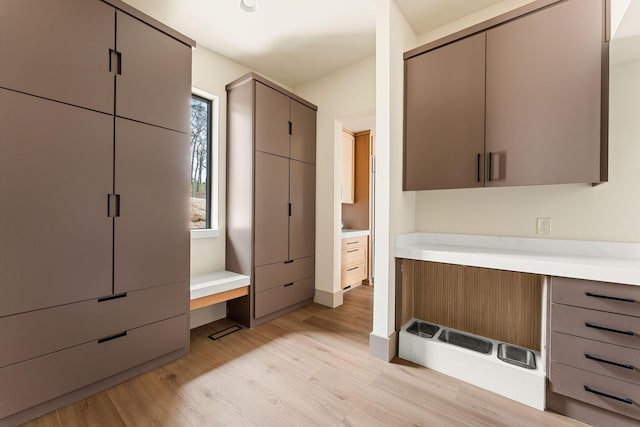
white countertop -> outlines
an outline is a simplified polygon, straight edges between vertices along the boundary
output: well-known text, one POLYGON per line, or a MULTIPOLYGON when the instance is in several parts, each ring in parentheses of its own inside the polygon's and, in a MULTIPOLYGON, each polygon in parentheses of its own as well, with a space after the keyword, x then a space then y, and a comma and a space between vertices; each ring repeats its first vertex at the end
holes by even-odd
POLYGON ((398 234, 395 241, 394 257, 505 270, 635 285, 640 285, 640 244, 592 241, 483 236, 425 233, 398 234))
POLYGON ((356 237, 367 236, 371 233, 370 232, 369 230, 362 230, 346 229, 342 229, 342 238, 349 238, 356 237))
POLYGON ((218 271, 201 275, 191 277, 190 284, 190 299, 195 299, 215 294, 250 285, 250 277, 227 271, 218 271))

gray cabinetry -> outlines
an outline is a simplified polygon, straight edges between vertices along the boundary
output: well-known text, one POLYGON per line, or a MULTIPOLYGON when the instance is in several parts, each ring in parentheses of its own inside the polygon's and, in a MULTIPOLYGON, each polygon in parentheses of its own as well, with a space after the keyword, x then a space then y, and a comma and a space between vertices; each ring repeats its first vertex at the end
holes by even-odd
POLYGON ((188 294, 189 272, 188 186, 189 115, 191 41, 118 0, 61 0, 54 2, 3 1, 0 16, 0 172, 0 343, 5 350, 0 356, 0 425, 15 425, 188 353, 188 294))
POLYGON ((486 111, 486 152, 494 154, 494 166, 501 169, 493 172, 493 179, 487 181, 488 186, 570 183, 593 183, 601 181, 600 169, 602 52, 604 39, 603 1, 570 0, 492 29, 487 32, 486 111))
POLYGON ((637 338, 640 331, 640 310, 637 303, 640 294, 640 290, 637 286, 554 277, 551 281, 548 346, 548 381, 547 407, 557 412, 568 415, 594 425, 614 425, 627 426, 638 425, 640 413, 635 403, 640 399, 640 376, 637 371, 640 358, 640 343, 637 338))
POLYGON ((403 190, 417 190, 495 186, 576 183, 599 183, 607 180, 608 52, 605 17, 606 0, 583 1, 571 0, 553 2, 537 1, 468 29, 405 53, 405 136, 403 182, 403 190))
POLYGON ((227 210, 226 269, 253 277, 249 296, 228 302, 229 316, 247 325, 254 326, 309 302, 314 296, 315 212, 315 106, 255 74, 251 73, 227 85, 228 101, 228 124, 227 210))
POLYGON ((481 33, 455 43, 447 45, 408 60, 405 69, 406 85, 405 108, 404 190, 483 187, 484 130, 485 33, 481 33))
POLYGON ((21 0, 17 1, 3 0, 0 5, 0 87, 7 88, 111 114, 113 110, 113 93, 114 75, 110 70, 109 51, 115 49, 114 8, 101 1, 71 0, 57 1, 21 0))

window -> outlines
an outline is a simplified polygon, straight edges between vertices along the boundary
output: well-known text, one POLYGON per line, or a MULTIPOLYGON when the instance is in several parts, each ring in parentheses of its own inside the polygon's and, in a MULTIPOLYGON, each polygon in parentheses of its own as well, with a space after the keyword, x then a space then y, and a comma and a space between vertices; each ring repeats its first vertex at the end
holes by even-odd
POLYGON ((190 154, 191 174, 190 188, 191 192, 191 208, 190 221, 191 229, 198 231, 191 237, 214 237, 200 232, 202 230, 217 230, 217 192, 214 186, 218 184, 212 181, 213 172, 217 159, 214 152, 217 145, 217 97, 194 88, 191 100, 191 150, 190 154))

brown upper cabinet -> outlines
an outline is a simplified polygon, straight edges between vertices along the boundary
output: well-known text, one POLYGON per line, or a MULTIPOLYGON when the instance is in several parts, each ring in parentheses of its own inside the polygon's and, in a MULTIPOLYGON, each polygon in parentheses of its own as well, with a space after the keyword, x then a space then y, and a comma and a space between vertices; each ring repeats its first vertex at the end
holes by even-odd
MULTIPOLYGON (((63 102, 77 106, 187 133, 190 132, 190 110, 191 46, 170 29, 162 31, 102 1, 90 1, 74 0, 44 3, 36 0, 3 2, 0 17, 0 57, 12 59, 0 61, 0 87, 63 102)), ((118 0, 110 0, 118 6, 122 6, 118 0)))
POLYGON ((255 98, 256 110, 262 112, 255 117, 256 137, 256 150, 309 163, 315 163, 315 111, 307 106, 280 92, 274 90, 262 83, 256 81, 255 88, 255 98))
POLYGON ((608 37, 606 33, 606 0, 594 1, 567 0, 563 1, 540 0, 461 32, 405 53, 405 125, 403 190, 415 190, 572 183, 598 183, 607 181, 608 61, 608 37))

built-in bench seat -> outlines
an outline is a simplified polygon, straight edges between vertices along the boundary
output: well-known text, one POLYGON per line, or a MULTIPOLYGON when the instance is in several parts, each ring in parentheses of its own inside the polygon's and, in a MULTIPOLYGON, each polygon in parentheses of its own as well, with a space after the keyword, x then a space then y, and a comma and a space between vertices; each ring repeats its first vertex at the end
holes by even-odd
POLYGON ((190 309, 195 310, 207 306, 216 304, 236 298, 248 295, 249 291, 250 277, 227 271, 218 271, 201 275, 191 277, 190 288, 190 309))

